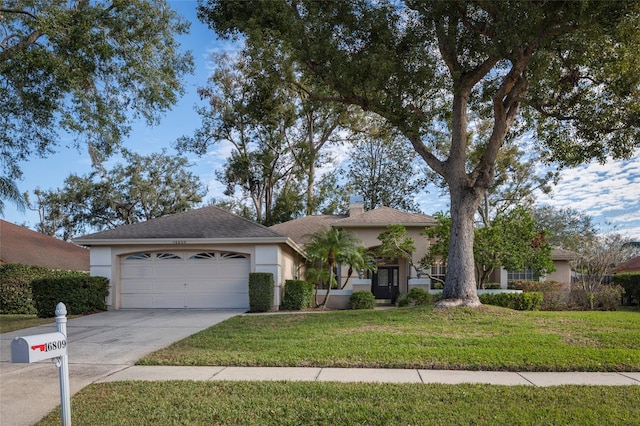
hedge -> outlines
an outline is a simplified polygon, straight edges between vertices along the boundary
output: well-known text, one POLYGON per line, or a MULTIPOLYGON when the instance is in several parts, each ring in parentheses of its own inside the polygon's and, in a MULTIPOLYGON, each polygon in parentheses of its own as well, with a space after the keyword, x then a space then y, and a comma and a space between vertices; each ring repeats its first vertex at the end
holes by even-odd
POLYGON ((258 272, 249 273, 249 303, 251 312, 265 312, 269 311, 273 308, 274 292, 274 279, 272 273, 258 272))
POLYGON ((507 293, 485 294, 479 295, 480 302, 484 304, 500 306, 516 310, 540 310, 543 298, 543 294, 539 292, 525 292, 521 293, 507 293))
POLYGON ((625 273, 623 274, 617 274, 613 276, 612 284, 618 285, 624 288, 624 294, 623 299, 626 305, 640 305, 640 273, 625 273))
POLYGON ((75 315, 89 313, 98 310, 107 310, 106 299, 108 295, 109 280, 104 277, 92 277, 87 275, 79 276, 70 275, 66 277, 37 279, 32 282, 32 293, 38 317, 44 318, 55 316, 55 307, 59 302, 63 302, 66 307, 68 315, 75 315))
POLYGON ((286 280, 285 283, 283 299, 281 308, 285 310, 300 310, 312 307, 314 288, 314 284, 301 280, 286 280))
POLYGON ((376 303, 374 294, 369 291, 357 291, 352 293, 349 299, 349 307, 354 310, 367 309, 373 309, 376 303))
POLYGON ((45 278, 68 277, 88 277, 88 272, 53 270, 44 267, 19 264, 4 264, 0 266, 0 314, 34 314, 37 312, 35 304, 33 300, 31 283, 35 280, 45 278))

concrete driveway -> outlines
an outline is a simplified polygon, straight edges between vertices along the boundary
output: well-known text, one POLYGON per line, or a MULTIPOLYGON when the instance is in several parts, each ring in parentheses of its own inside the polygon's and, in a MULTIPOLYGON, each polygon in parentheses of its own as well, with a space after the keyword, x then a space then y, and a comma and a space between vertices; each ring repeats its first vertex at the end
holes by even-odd
MULTIPOLYGON (((67 333, 70 376, 70 387, 72 395, 87 385, 132 365, 143 356, 245 311, 238 310, 190 310, 164 309, 160 310, 124 310, 104 312, 68 320, 67 333)), ((32 364, 11 364, 10 344, 15 337, 54 332, 55 323, 8 333, 0 334, 0 423, 8 425, 32 425, 60 404, 59 379, 59 370, 50 360, 32 364)))

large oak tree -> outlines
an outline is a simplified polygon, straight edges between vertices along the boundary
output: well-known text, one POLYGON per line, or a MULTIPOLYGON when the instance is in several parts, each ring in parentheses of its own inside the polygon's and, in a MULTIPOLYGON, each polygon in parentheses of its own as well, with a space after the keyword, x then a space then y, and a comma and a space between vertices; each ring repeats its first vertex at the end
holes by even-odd
POLYGON ((515 127, 528 129, 537 144, 545 147, 549 159, 572 166, 588 160, 627 157, 640 143, 640 58, 636 52, 640 41, 640 3, 636 1, 433 1, 382 1, 359 0, 328 2, 298 0, 233 2, 210 0, 199 6, 199 17, 223 37, 242 36, 246 44, 278 46, 282 55, 289 55, 299 66, 299 71, 315 79, 313 83, 331 91, 331 95, 310 93, 310 97, 359 106, 382 116, 409 140, 415 150, 433 170, 443 177, 449 189, 452 221, 448 271, 441 306, 479 306, 475 283, 473 255, 474 215, 487 188, 492 184, 496 159, 507 136, 515 127), (470 124, 478 120, 490 120, 491 130, 484 139, 470 137, 470 124), (444 131, 449 141, 447 152, 442 155, 437 144, 444 131), (468 161, 469 145, 482 152, 471 165, 468 161))
POLYGON ((181 78, 193 68, 191 54, 180 50, 176 37, 188 31, 188 23, 180 18, 164 0, 2 0, 0 9, 0 178, 10 183, 21 178, 22 173, 20 163, 35 156, 46 157, 69 135, 74 139, 66 144, 80 147, 88 144, 92 160, 97 163, 118 148, 129 132, 131 119, 144 118, 149 123, 156 123, 160 115, 176 102, 183 91, 181 78))

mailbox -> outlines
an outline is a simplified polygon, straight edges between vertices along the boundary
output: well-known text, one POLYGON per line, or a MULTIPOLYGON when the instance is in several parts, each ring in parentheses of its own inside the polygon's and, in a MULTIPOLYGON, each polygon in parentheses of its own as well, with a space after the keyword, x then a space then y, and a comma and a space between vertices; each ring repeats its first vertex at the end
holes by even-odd
POLYGON ((32 363, 53 358, 60 357, 67 354, 67 343, 66 336, 60 332, 35 335, 20 337, 16 337, 11 344, 11 363, 32 363))

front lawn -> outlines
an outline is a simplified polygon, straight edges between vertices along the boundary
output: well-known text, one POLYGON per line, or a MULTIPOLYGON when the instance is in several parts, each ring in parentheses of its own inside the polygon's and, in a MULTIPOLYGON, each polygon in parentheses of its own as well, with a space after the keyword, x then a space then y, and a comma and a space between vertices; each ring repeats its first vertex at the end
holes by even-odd
POLYGON ((156 352, 138 361, 141 365, 284 366, 410 368, 524 371, 640 371, 640 312, 523 312, 488 306, 477 309, 436 310, 430 307, 401 308, 388 310, 266 315, 251 315, 235 317, 156 352))
POLYGON ((35 315, 2 314, 0 317, 0 333, 5 333, 13 331, 55 322, 55 318, 39 318, 35 315))
MULTIPOLYGON (((296 425, 472 425, 626 425, 637 424, 640 417, 640 386, 609 387, 575 386, 540 388, 525 386, 510 387, 481 385, 368 384, 279 382, 117 382, 90 385, 74 396, 71 406, 72 424, 85 425, 296 425)), ((60 413, 55 410, 37 425, 60 425, 60 413)))

